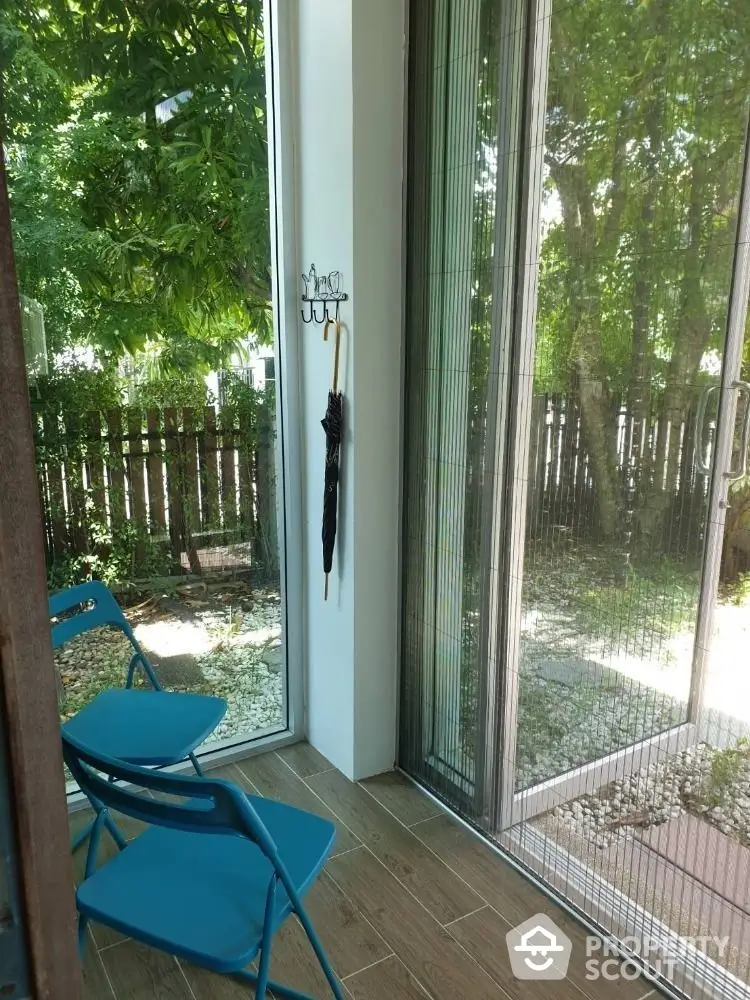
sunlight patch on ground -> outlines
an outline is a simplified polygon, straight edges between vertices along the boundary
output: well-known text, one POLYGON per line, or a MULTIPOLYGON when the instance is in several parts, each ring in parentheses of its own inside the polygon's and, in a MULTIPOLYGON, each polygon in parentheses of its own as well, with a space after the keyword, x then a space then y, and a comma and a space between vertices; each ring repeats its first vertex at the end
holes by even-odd
POLYGON ((190 655, 199 656, 210 652, 215 644, 207 633, 205 629, 194 624, 177 621, 158 621, 156 622, 139 624, 134 630, 139 643, 158 656, 169 657, 181 655, 190 655))

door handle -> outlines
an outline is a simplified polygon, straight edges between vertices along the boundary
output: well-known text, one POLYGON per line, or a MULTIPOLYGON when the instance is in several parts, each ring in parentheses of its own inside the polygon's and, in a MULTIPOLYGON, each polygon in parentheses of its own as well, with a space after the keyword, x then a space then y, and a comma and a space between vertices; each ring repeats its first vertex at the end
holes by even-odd
POLYGON ((750 383, 743 381, 735 381, 732 385, 740 395, 745 395, 745 411, 743 417, 740 439, 737 469, 731 468, 724 474, 730 483, 743 479, 747 472, 748 458, 748 444, 750 440, 750 383))
MULTIPOLYGON (((738 380, 732 383, 731 388, 737 390, 740 395, 744 395, 746 400, 741 430, 738 459, 738 465, 722 473, 729 482, 734 482, 741 479, 747 474, 748 458, 748 446, 750 442, 750 383, 738 380)), ((712 392, 720 388, 719 383, 713 383, 704 387, 700 393, 696 416, 695 439, 695 462, 696 470, 701 474, 707 476, 711 474, 711 465, 709 457, 703 451, 703 434, 706 411, 709 398, 712 392)))
POLYGON ((708 401, 712 392, 720 388, 719 383, 713 383, 704 387, 701 391, 699 398, 696 416, 695 437, 695 462, 696 470, 701 474, 707 476, 711 474, 711 468, 710 459, 704 455, 703 446, 703 428, 708 401))

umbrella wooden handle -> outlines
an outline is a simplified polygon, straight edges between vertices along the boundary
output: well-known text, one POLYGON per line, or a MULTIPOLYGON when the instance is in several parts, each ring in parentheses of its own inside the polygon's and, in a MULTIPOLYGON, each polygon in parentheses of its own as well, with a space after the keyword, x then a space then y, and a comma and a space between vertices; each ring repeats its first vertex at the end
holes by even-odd
POLYGON ((340 354, 341 322, 337 319, 335 323, 335 339, 334 362, 333 387, 333 391, 335 394, 338 390, 338 379, 340 354))
POLYGON ((326 319, 323 329, 323 337, 324 341, 328 341, 328 328, 331 323, 335 326, 335 339, 334 362, 334 367, 332 388, 334 393, 338 391, 338 378, 340 354, 341 323, 338 318, 334 320, 330 319, 326 319))

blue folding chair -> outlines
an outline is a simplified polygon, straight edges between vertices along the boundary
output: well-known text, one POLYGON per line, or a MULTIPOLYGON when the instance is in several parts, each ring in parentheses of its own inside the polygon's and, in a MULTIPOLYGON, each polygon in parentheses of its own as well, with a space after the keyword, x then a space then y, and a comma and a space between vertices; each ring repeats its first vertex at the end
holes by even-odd
MULTIPOLYGON (((62 726, 65 733, 105 756, 139 765, 160 767, 175 764, 189 759, 198 774, 202 773, 194 751, 213 731, 226 713, 227 705, 223 698, 189 693, 175 693, 163 691, 151 665, 137 641, 130 625, 110 591, 101 582, 91 581, 52 595, 49 599, 49 615, 55 618, 70 612, 78 612, 52 626, 52 645, 56 649, 75 636, 103 625, 115 626, 125 634, 133 649, 123 688, 103 691, 62 726), (139 664, 151 686, 151 690, 132 688, 139 664)), ((113 821, 108 817, 107 827, 121 848, 125 842, 113 821)), ((73 850, 84 840, 91 830, 90 824, 73 841, 73 850)))
POLYGON ((301 900, 324 866, 335 840, 335 826, 329 821, 281 803, 247 794, 229 781, 174 775, 125 764, 96 753, 63 731, 63 753, 68 767, 94 806, 97 816, 90 840, 84 878, 77 890, 80 948, 83 953, 88 920, 95 920, 146 944, 219 973, 233 974, 255 985, 257 998, 266 998, 266 989, 290 1000, 312 1000, 306 994, 268 979, 273 936, 292 912, 299 918, 336 1000, 343 1000, 342 992, 301 900), (151 825, 97 870, 97 851, 108 807, 151 825), (259 955, 257 973, 246 968, 259 955), (158 794, 158 798, 136 793, 145 789, 158 794))

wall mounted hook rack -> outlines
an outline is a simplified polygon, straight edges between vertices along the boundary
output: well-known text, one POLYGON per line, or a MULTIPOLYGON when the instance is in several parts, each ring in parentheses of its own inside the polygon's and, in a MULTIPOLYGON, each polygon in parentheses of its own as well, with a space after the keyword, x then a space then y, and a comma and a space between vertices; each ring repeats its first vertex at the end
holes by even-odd
POLYGON ((313 263, 308 273, 301 276, 304 287, 304 291, 301 297, 303 305, 301 312, 303 322, 308 323, 315 322, 319 324, 338 321, 340 317, 340 303, 348 300, 348 295, 342 291, 342 277, 341 272, 335 271, 319 275, 313 263))

